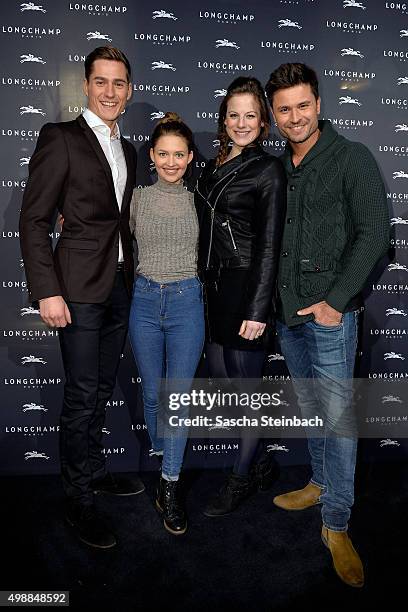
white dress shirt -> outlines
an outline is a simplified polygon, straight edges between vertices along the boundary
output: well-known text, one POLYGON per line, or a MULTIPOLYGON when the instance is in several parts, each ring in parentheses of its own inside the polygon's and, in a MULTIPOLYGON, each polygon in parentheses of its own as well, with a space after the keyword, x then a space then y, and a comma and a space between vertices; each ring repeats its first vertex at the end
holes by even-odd
MULTIPOLYGON (((111 169, 114 187, 119 210, 121 210, 122 202, 127 179, 127 167, 120 138, 120 133, 119 126, 116 124, 112 135, 110 128, 94 113, 87 108, 83 113, 83 117, 96 136, 108 162, 111 169)), ((121 239, 119 235, 119 247, 118 262, 123 262, 123 251, 121 239)))

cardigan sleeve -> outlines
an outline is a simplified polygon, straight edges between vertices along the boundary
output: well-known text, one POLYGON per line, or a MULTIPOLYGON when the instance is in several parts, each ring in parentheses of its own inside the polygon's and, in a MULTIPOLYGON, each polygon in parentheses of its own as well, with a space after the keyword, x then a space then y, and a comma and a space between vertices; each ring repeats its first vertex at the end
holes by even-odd
POLYGON ((325 299, 327 303, 338 311, 343 312, 350 300, 361 291, 374 267, 381 257, 385 255, 389 247, 390 235, 390 223, 385 188, 378 166, 371 152, 362 143, 353 143, 345 175, 344 190, 346 213, 353 226, 354 232, 353 240, 348 246, 346 255, 343 259, 343 265, 325 299))

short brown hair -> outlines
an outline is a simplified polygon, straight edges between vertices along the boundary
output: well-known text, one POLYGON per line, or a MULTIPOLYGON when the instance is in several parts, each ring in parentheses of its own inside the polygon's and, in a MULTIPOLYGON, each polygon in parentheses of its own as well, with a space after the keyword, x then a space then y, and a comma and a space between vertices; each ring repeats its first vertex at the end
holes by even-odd
POLYGON ((227 93, 220 105, 218 123, 218 132, 217 136, 220 142, 218 154, 216 160, 216 164, 219 165, 223 163, 228 153, 229 137, 226 131, 225 122, 229 100, 235 95, 248 93, 254 96, 259 105, 260 111, 260 117, 261 121, 264 125, 259 135, 264 137, 268 135, 270 127, 270 118, 264 91, 260 82, 254 77, 238 77, 228 86, 227 93))
POLYGON ((129 83, 131 79, 131 69, 130 64, 127 58, 124 53, 120 50, 114 47, 108 46, 102 46, 96 48, 86 57, 84 67, 85 65, 85 77, 88 82, 92 71, 94 62, 99 59, 118 61, 123 63, 126 67, 127 77, 129 83))
POLYGON ((319 98, 319 92, 318 79, 315 71, 304 63, 286 63, 281 65, 272 72, 265 87, 266 94, 272 107, 274 93, 281 89, 285 89, 302 84, 309 84, 316 100, 319 98))

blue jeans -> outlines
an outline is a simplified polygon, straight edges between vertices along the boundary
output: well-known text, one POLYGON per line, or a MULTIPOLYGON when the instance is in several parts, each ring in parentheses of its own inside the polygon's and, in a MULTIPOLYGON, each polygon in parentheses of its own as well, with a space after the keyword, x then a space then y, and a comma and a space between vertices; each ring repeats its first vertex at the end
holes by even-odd
POLYGON ((315 414, 324 417, 325 431, 320 438, 309 437, 308 446, 311 457, 312 475, 311 482, 323 489, 321 496, 323 525, 334 531, 346 531, 354 499, 354 479, 357 445, 357 436, 355 432, 355 418, 352 401, 353 374, 357 344, 358 312, 348 312, 343 315, 340 325, 332 327, 324 326, 312 321, 290 328, 277 321, 277 330, 283 354, 292 378, 300 409, 305 419, 315 414), (313 384, 303 384, 301 379, 313 379, 313 384), (347 431, 347 435, 338 435, 332 431, 347 431))
MULTIPOLYGON (((159 438, 157 424, 160 410, 168 410, 168 406, 160 406, 160 389, 161 379, 183 379, 184 388, 179 392, 188 392, 202 352, 204 337, 204 322, 202 286, 198 278, 193 278, 162 284, 138 275, 135 282, 129 322, 129 336, 142 384, 144 407, 144 415, 154 454, 163 454, 162 475, 168 480, 177 480, 181 469, 187 438, 187 429, 179 427, 172 435, 159 438)), ((186 416, 179 409, 178 416, 186 416)))

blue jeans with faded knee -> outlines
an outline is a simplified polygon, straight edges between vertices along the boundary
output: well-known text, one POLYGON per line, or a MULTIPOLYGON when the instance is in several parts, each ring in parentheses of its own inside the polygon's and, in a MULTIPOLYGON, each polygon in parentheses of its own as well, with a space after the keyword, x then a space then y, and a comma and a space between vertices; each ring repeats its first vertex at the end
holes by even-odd
POLYGON ((332 327, 324 326, 312 321, 290 328, 277 321, 277 329, 282 351, 292 378, 302 416, 321 415, 324 419, 327 434, 317 438, 309 437, 308 446, 311 457, 312 475, 311 482, 321 487, 322 517, 324 525, 333 531, 346 531, 354 499, 354 479, 357 445, 357 436, 355 432, 355 417, 352 398, 353 390, 353 374, 357 344, 358 312, 348 312, 343 315, 341 324, 332 327), (311 379, 312 384, 308 384, 307 379, 311 379), (339 434, 343 430, 346 435, 339 434))
MULTIPOLYGON (((198 278, 193 278, 161 284, 139 275, 135 282, 129 322, 129 336, 142 384, 145 419, 154 454, 163 454, 162 475, 168 480, 177 480, 181 470, 187 438, 187 428, 179 427, 170 435, 159 437, 158 432, 159 411, 167 410, 167 406, 160 406, 160 387, 162 379, 177 379, 184 385, 182 391, 188 392, 202 353, 204 338, 204 320, 202 286, 198 278)), ((184 416, 179 409, 178 416, 184 416)))

